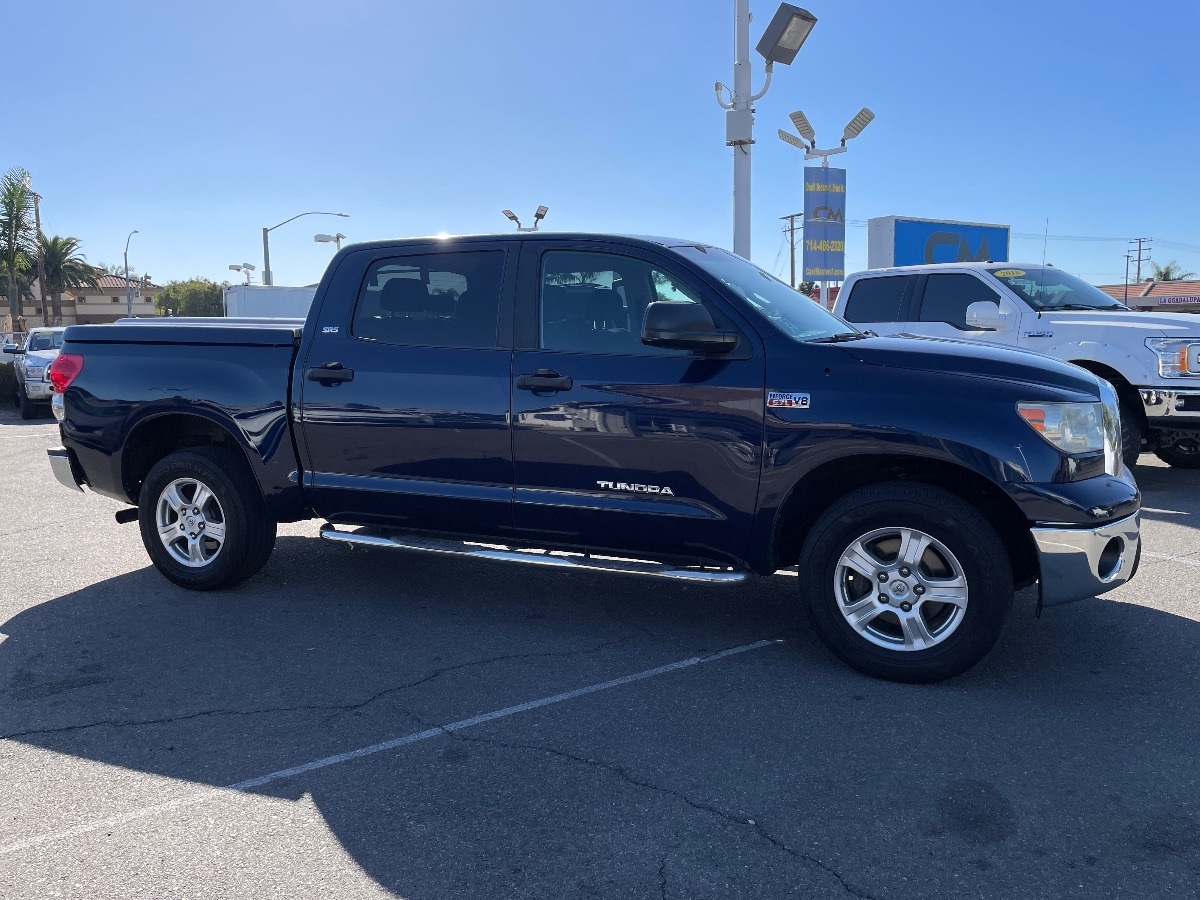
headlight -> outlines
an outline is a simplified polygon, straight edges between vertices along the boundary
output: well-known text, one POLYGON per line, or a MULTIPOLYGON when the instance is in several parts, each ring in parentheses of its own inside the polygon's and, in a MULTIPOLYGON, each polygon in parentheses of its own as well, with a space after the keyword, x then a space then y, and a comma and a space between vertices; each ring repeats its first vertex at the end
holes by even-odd
POLYGON ((25 370, 26 378, 28 380, 40 380, 43 378, 45 371, 45 367, 41 366, 37 367, 27 366, 25 370))
MULTIPOLYGON (((1114 401, 1089 403, 1018 403, 1018 411, 1022 418, 1049 443, 1062 452, 1072 457, 1092 455, 1096 464, 1100 461, 1098 457, 1103 454, 1103 474, 1115 476, 1120 474, 1122 463, 1120 432, 1119 409, 1114 401)), ((1087 467, 1068 466, 1073 475, 1077 467, 1081 474, 1087 467)))
POLYGON ((1160 376, 1164 378, 1176 378, 1200 375, 1200 338, 1186 339, 1171 339, 1151 338, 1146 340, 1146 346, 1157 355, 1160 376))

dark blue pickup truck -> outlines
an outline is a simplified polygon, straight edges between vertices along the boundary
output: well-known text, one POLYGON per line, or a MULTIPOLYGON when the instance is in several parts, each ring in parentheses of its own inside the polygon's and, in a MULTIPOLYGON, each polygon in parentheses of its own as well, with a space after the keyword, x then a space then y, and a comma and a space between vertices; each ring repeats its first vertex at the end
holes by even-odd
POLYGON ((747 261, 712 246, 678 240, 573 234, 511 234, 359 244, 339 251, 322 280, 306 321, 166 320, 71 327, 52 372, 64 446, 49 453, 58 480, 136 505, 117 518, 138 523, 149 555, 167 579, 203 591, 233 585, 260 570, 273 550, 277 523, 321 517, 321 537, 347 543, 662 577, 687 582, 732 583, 797 565, 800 603, 826 643, 847 662, 874 676, 928 682, 963 672, 987 653, 1001 632, 1015 589, 1040 581, 1040 605, 1091 597, 1128 581, 1138 565, 1140 492, 1120 461, 1118 400, 1108 385, 1082 369, 1032 354, 941 340, 878 337, 858 331, 747 261))

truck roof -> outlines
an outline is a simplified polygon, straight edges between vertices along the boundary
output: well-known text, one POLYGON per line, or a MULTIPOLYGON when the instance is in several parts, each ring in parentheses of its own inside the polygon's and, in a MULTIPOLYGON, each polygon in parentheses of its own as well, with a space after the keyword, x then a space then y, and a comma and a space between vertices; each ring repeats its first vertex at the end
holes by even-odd
POLYGON ((955 268, 977 269, 985 270, 999 266, 1006 268, 1053 268, 1052 264, 1046 263, 1027 263, 1003 261, 964 261, 960 262, 936 263, 866 269, 853 273, 847 278, 862 275, 884 273, 903 273, 955 268))
POLYGON ((524 241, 551 240, 620 242, 635 245, 650 245, 669 248, 684 247, 715 248, 713 244, 707 242, 660 236, 603 233, 546 231, 528 232, 507 232, 461 235, 434 235, 369 241, 345 245, 342 251, 365 249, 378 249, 415 244, 426 244, 430 242, 459 243, 502 240, 507 241, 515 240, 524 241))

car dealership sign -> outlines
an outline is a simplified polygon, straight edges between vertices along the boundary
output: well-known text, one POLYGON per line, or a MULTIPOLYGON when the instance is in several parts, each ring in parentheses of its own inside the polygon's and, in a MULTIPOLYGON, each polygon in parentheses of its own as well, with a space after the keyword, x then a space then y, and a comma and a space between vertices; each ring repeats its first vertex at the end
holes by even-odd
POLYGON ((887 216, 868 220, 868 264, 869 268, 975 261, 1009 262, 1009 227, 1005 225, 887 216))
POLYGON ((845 277, 845 218, 846 170, 819 166, 804 167, 803 281, 843 281, 845 277))

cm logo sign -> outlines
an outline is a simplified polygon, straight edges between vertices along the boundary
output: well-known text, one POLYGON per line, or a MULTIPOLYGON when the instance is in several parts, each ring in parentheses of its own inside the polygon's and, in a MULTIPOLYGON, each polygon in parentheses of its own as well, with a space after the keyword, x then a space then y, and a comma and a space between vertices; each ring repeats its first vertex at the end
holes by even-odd
POLYGON ((844 213, 843 209, 823 205, 814 207, 812 216, 806 221, 815 222, 826 222, 844 224, 844 213))
POLYGON ((924 263, 929 264, 940 262, 962 262, 989 261, 993 260, 986 235, 981 238, 977 250, 972 249, 965 235, 954 232, 933 232, 926 242, 924 248, 924 263), (953 258, 949 260, 947 252, 938 253, 940 248, 952 247, 953 258))

